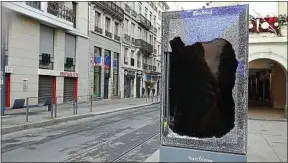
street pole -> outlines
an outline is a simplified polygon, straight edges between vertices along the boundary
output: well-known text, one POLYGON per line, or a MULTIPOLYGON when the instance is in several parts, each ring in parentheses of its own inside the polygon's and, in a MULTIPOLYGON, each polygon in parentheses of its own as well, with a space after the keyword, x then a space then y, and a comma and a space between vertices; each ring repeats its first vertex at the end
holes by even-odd
POLYGON ((1 116, 4 116, 5 107, 6 103, 5 87, 6 87, 5 84, 5 57, 6 39, 6 28, 7 26, 5 16, 3 15, 4 11, 3 13, 2 1, 1 3, 1 75, 0 73, 1 77, 1 116))

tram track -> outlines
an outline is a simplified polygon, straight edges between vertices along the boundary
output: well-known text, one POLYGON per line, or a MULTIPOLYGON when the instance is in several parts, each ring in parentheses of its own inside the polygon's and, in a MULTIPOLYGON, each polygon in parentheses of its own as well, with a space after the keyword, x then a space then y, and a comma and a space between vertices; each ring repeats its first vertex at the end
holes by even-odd
MULTIPOLYGON (((54 140, 58 138, 64 137, 66 136, 75 134, 80 133, 87 130, 102 127, 116 123, 119 123, 128 119, 135 117, 139 115, 144 115, 159 110, 159 108, 146 110, 141 110, 141 108, 139 108, 139 109, 127 115, 126 116, 127 112, 125 112, 117 114, 117 116, 122 118, 120 118, 115 120, 113 120, 113 114, 111 117, 99 119, 89 121, 90 124, 97 123, 91 126, 89 124, 87 127, 87 122, 84 122, 80 124, 72 126, 73 127, 64 132, 56 135, 52 135, 40 140, 36 141, 24 142, 20 144, 9 144, 5 146, 5 141, 6 140, 2 141, 2 154, 11 151, 15 150, 19 148, 22 148, 35 145, 43 144, 49 141, 54 140)), ((63 127, 52 129, 46 131, 50 133, 56 132, 60 130, 67 130, 67 126, 63 127)), ((37 134, 32 135, 28 135, 31 137, 36 137, 38 136, 36 135, 40 133, 36 133, 37 134)))

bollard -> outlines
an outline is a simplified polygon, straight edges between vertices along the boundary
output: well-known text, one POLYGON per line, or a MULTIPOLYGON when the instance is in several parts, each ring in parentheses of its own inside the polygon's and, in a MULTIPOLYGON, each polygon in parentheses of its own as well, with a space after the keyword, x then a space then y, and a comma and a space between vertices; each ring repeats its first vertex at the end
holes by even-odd
POLYGON ((76 98, 75 103, 75 111, 77 115, 78 112, 78 103, 76 98))
POLYGON ((93 100, 92 101, 93 96, 91 94, 90 99, 90 112, 92 112, 92 108, 93 100))
POLYGON ((57 97, 55 98, 54 111, 54 116, 56 119, 57 115, 57 97))
POLYGON ((47 107, 50 107, 51 118, 53 118, 53 104, 52 104, 47 107))
POLYGON ((73 113, 75 116, 75 100, 73 100, 73 113))
POLYGON ((28 104, 29 106, 29 98, 27 96, 26 101, 26 122, 28 122, 28 118, 29 108, 28 104))

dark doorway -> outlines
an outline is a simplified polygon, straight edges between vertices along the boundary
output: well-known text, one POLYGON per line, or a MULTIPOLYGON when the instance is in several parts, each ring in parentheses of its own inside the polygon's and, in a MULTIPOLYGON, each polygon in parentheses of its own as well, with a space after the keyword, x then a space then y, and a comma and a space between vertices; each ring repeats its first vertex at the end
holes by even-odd
POLYGON ((136 97, 139 98, 140 98, 141 94, 140 96, 140 88, 141 78, 137 77, 136 84, 136 97))
POLYGON ((109 87, 109 77, 105 76, 104 81, 104 99, 108 99, 109 87))
POLYGON ((127 76, 125 76, 124 79, 124 96, 125 98, 129 98, 131 95, 131 81, 129 77, 127 76))
POLYGON ((271 75, 271 70, 267 69, 251 69, 250 67, 249 72, 250 70, 249 79, 248 93, 249 95, 249 106, 264 106, 271 107, 272 105, 272 100, 270 95, 271 89, 270 85, 271 75))
POLYGON ((105 49, 104 57, 105 55, 104 62, 104 99, 108 99, 109 89, 109 82, 111 70, 111 51, 105 49))

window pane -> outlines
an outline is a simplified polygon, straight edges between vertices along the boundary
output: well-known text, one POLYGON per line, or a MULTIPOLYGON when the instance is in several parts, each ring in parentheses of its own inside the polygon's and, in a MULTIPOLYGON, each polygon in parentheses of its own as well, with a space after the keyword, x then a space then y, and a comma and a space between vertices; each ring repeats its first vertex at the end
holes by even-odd
POLYGON ((117 35, 118 37, 119 25, 116 21, 115 23, 115 32, 114 30, 115 35, 117 35))
POLYGON ((76 48, 76 37, 73 35, 71 35, 67 33, 65 33, 65 57, 74 58, 75 58, 76 48))
POLYGON ((40 28, 40 54, 45 53, 50 54, 52 57, 54 53, 54 29, 50 27, 43 25, 41 25, 40 28))

